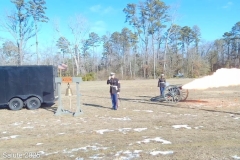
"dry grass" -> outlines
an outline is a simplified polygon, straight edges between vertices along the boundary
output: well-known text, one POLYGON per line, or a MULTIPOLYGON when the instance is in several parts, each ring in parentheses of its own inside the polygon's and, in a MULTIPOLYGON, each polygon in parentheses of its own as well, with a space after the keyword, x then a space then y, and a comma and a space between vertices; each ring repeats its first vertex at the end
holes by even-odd
MULTIPOLYGON (((232 156, 236 156, 240 157, 240 136, 239 131, 240 123, 240 87, 232 87, 212 89, 200 91, 194 90, 190 91, 187 101, 176 104, 171 104, 159 102, 151 102, 150 98, 157 96, 159 93, 156 80, 137 80, 135 81, 122 81, 121 98, 120 107, 118 111, 111 110, 111 103, 109 93, 109 89, 105 81, 89 82, 84 82, 80 84, 81 100, 81 106, 83 114, 77 117, 67 116, 55 116, 54 113, 58 104, 48 107, 43 107, 34 111, 23 109, 20 111, 11 111, 4 108, 0 110, 1 119, 0 126, 0 159, 6 157, 6 153, 10 154, 17 153, 40 153, 40 159, 97 159, 98 156, 108 160, 119 159, 200 159, 233 159, 232 156), (164 155, 160 153, 156 155, 150 155, 156 151, 173 151, 173 153, 164 155), (177 129, 173 128, 173 125, 186 125, 192 129, 181 128, 177 129), (18 135, 16 138, 12 137, 14 135, 18 135)), ((64 96, 66 86, 65 83, 62 87, 63 104, 64 108, 70 110, 69 101, 68 97, 64 96)), ((184 84, 192 80, 190 79, 172 79, 167 81, 173 84, 184 84)), ((75 112, 76 102, 76 96, 73 96, 71 110, 75 112)), ((74 83, 70 85, 74 93, 76 92, 74 83)))

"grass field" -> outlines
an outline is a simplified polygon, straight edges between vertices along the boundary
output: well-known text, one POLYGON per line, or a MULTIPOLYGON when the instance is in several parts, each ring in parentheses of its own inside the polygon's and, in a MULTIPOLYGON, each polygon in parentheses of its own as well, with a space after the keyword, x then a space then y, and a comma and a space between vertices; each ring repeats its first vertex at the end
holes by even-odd
MULTIPOLYGON (((134 159, 153 160, 157 159, 170 160, 186 160, 191 159, 208 160, 223 160, 240 159, 240 86, 219 88, 204 90, 190 90, 188 98, 185 102, 181 102, 174 104, 163 102, 154 102, 149 100, 159 95, 159 90, 157 87, 157 80, 132 80, 130 81, 121 81, 120 108, 116 111, 111 109, 111 102, 109 92, 109 86, 107 86, 106 81, 84 82, 80 84, 82 115, 75 117, 68 115, 56 116, 53 112, 57 110, 58 103, 51 106, 43 106, 37 110, 31 110, 23 109, 19 111, 12 111, 2 107, 0 110, 0 159, 15 159, 20 156, 24 158, 53 159, 70 159, 85 160, 89 159, 124 160, 134 159)), ((70 84, 74 94, 71 98, 72 102, 71 108, 69 104, 69 97, 64 96, 67 85, 63 83, 62 88, 62 100, 64 109, 72 111, 76 111, 76 93, 75 84, 70 84)), ((185 84, 193 80, 191 79, 170 79, 166 80, 171 84, 185 84)))

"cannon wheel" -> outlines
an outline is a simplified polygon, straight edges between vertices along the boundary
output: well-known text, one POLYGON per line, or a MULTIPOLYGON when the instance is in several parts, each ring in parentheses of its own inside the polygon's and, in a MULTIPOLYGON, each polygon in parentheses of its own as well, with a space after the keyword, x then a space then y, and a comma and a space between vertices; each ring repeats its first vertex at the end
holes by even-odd
POLYGON ((165 100, 170 103, 176 103, 180 101, 180 96, 176 94, 167 93, 165 96, 165 100))
MULTIPOLYGON (((177 102, 181 101, 185 101, 187 99, 188 95, 188 90, 183 89, 182 90, 181 85, 170 85, 166 87, 165 91, 165 95, 167 95, 172 92, 174 92, 170 95, 172 95, 172 99, 171 101, 177 102)), ((168 99, 167 100, 168 102, 168 99)))
POLYGON ((172 85, 168 86, 167 86, 165 90, 165 98, 167 102, 172 103, 176 103, 180 101, 181 99, 180 94, 180 90, 176 87, 178 86, 172 85))
POLYGON ((180 89, 180 101, 185 101, 187 99, 188 95, 189 91, 188 93, 188 90, 182 89, 180 89))

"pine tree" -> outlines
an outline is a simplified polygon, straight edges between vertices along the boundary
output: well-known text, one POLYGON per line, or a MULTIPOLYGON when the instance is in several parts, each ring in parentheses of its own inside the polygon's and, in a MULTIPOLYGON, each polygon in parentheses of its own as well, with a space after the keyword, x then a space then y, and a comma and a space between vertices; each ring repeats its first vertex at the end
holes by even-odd
POLYGON ((34 19, 35 28, 36 44, 37 63, 38 64, 39 64, 39 60, 38 45, 38 33, 37 35, 38 29, 38 22, 43 22, 47 23, 49 19, 49 18, 45 16, 45 11, 47 8, 45 6, 46 3, 45 0, 31 0, 30 2, 29 0, 28 12, 31 17, 32 15, 33 21, 34 19))

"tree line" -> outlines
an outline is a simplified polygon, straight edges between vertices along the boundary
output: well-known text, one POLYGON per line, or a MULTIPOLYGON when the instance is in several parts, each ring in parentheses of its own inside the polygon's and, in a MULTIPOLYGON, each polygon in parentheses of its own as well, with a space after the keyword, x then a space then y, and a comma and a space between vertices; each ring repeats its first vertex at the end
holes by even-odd
POLYGON ((38 23, 48 23, 49 19, 45 14, 46 6, 45 0, 31 0, 27 2, 23 0, 11 0, 15 7, 14 12, 8 13, 0 22, 0 27, 12 35, 12 40, 5 40, 0 50, 0 65, 16 65, 31 64, 56 65, 63 63, 68 65, 67 70, 62 73, 65 76, 85 76, 89 74, 95 77, 92 79, 104 79, 111 72, 116 72, 119 78, 124 79, 149 78, 157 78, 162 72, 169 78, 178 73, 184 73, 185 77, 197 77, 209 74, 220 68, 239 67, 240 63, 240 22, 238 22, 228 31, 224 33, 221 39, 217 39, 212 42, 202 42, 201 31, 197 25, 191 26, 181 26, 176 23, 176 16, 177 9, 172 8, 160 0, 147 0, 134 4, 127 4, 123 11, 126 17, 125 23, 129 24, 129 27, 122 28, 122 30, 100 36, 96 33, 89 31, 86 18, 80 15, 76 15, 69 20, 68 27, 73 39, 68 39, 66 35, 62 35, 57 22, 54 27, 58 37, 51 45, 39 51, 38 46, 38 35, 40 31, 38 27, 38 23), (36 53, 30 53, 27 47, 28 40, 35 38, 36 53), (31 57, 38 57, 35 59, 31 59, 31 57), (99 55, 99 48, 102 48, 99 55))

